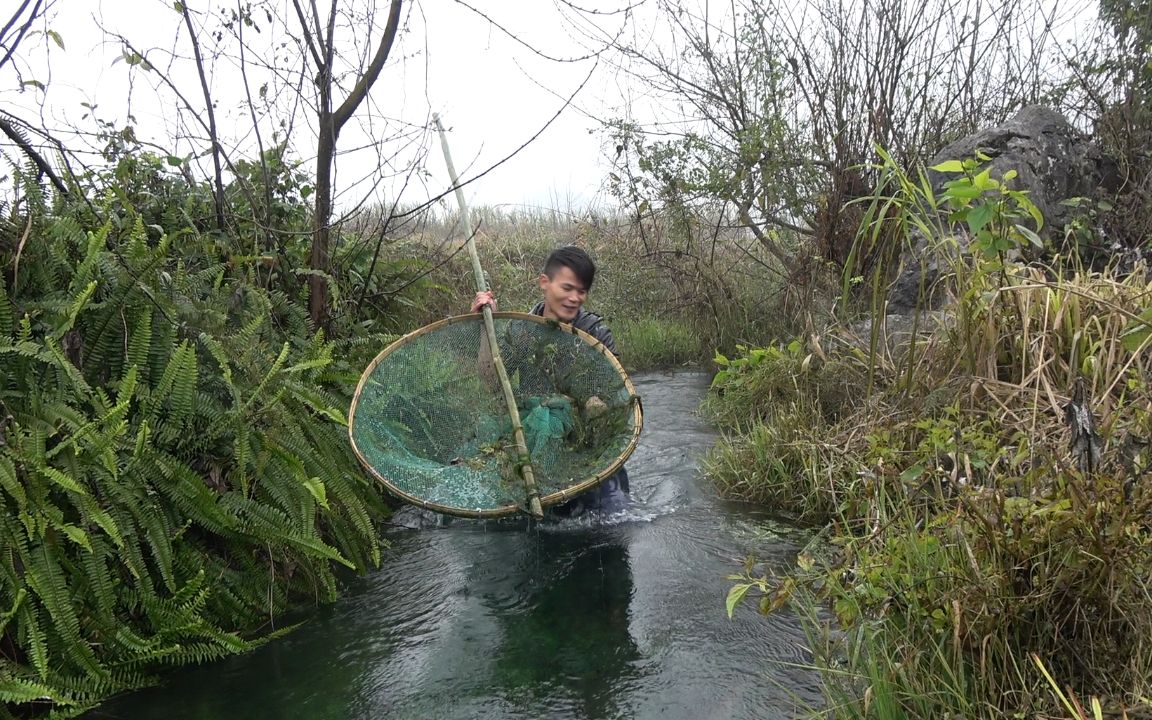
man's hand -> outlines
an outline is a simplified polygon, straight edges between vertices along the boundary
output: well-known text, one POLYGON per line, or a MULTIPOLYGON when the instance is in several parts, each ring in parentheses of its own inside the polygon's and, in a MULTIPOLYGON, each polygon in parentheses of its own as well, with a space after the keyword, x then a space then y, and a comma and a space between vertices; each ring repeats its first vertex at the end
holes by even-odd
POLYGON ((491 291, 484 291, 476 294, 471 306, 470 312, 475 313, 480 312, 485 305, 489 306, 493 312, 497 312, 497 301, 491 291))

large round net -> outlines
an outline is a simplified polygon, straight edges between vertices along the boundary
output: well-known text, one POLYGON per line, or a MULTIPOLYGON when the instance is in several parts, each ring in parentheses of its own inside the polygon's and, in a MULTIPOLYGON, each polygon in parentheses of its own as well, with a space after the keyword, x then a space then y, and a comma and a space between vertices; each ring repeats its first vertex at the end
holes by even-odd
MULTIPOLYGON (((493 517, 525 510, 527 492, 508 408, 493 362, 482 314, 453 317, 408 334, 385 349, 364 372, 352 404, 349 433, 354 448, 364 466, 401 499, 439 512, 469 517, 493 517)), ((497 344, 516 403, 535 484, 543 506, 552 506, 591 488, 617 471, 633 450, 642 428, 642 411, 632 383, 614 356, 594 338, 567 325, 522 313, 494 313, 493 318, 497 344)))

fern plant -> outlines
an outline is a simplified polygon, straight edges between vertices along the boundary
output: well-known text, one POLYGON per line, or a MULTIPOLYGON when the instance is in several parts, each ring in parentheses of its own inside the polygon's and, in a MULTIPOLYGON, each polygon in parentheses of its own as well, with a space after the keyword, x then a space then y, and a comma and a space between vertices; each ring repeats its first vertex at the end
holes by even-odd
MULTIPOLYGON (((43 195, 26 193, 33 228, 16 272, 0 278, 0 701, 6 714, 72 716, 115 693, 148 684, 164 666, 209 660, 251 648, 269 637, 266 621, 293 603, 331 600, 338 593, 337 567, 363 570, 379 562, 379 540, 373 520, 386 512, 382 497, 360 471, 346 441, 342 408, 347 407, 346 372, 334 367, 332 343, 309 331, 305 313, 293 299, 254 283, 252 269, 221 252, 219 243, 192 232, 154 236, 122 201, 104 204, 105 221, 91 228, 79 214, 45 208, 43 195)), ((0 267, 14 267, 14 253, 0 245, 0 267)))

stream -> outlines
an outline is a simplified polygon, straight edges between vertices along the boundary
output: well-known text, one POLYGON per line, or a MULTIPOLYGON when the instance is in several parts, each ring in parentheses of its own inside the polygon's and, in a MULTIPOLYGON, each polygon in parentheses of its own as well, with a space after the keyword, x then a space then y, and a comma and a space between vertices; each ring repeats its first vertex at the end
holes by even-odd
POLYGON ((341 601, 309 611, 300 629, 253 652, 208 665, 174 671, 165 685, 116 699, 86 716, 90 720, 169 720, 367 720, 377 718, 516 718, 705 720, 711 718, 794 718, 821 704, 815 673, 807 669, 806 639, 796 617, 786 612, 761 617, 750 599, 729 619, 724 606, 730 580, 750 552, 781 569, 790 566, 807 535, 748 506, 720 501, 697 470, 700 457, 716 441, 716 433, 695 413, 708 388, 706 374, 682 372, 639 374, 633 378, 645 408, 645 433, 628 464, 634 505, 626 514, 599 522, 573 520, 530 526, 525 522, 448 519, 409 507, 392 516, 381 568, 351 581, 341 601))

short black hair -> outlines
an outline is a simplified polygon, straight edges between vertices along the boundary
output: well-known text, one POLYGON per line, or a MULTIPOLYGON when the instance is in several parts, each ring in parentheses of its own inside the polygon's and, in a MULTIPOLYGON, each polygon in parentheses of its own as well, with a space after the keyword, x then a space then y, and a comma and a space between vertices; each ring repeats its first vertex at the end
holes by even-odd
POLYGON ((552 279, 561 266, 569 268, 584 285, 585 290, 591 290, 596 272, 596 266, 588 254, 579 247, 570 245, 557 249, 550 253, 545 263, 543 272, 552 279))

